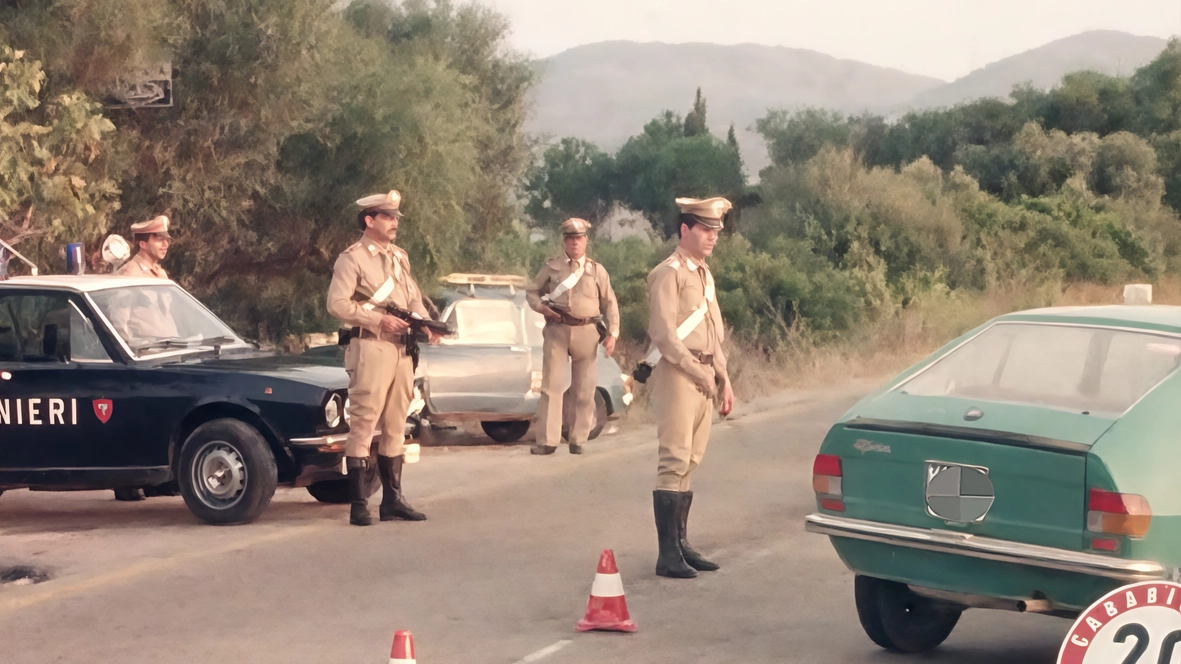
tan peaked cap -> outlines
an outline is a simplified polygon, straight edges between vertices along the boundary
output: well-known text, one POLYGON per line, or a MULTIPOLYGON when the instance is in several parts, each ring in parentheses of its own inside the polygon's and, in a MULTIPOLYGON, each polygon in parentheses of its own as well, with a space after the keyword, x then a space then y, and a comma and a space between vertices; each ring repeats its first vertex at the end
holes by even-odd
POLYGON ((576 236, 587 235, 590 228, 590 223, 580 218, 571 218, 562 223, 561 229, 564 236, 576 236))
POLYGON ((701 223, 709 228, 720 230, 723 226, 722 221, 723 216, 733 207, 730 201, 722 197, 715 197, 706 199, 684 198, 676 198, 675 200, 682 213, 694 215, 701 219, 701 223))
POLYGON ((137 223, 131 225, 130 229, 133 234, 161 234, 170 237, 169 233, 170 221, 168 216, 160 215, 150 220, 137 223))
POLYGON ((401 198, 400 192, 391 189, 388 193, 371 195, 357 200, 356 203, 362 210, 373 209, 378 209, 393 212, 399 217, 403 216, 399 209, 401 198))

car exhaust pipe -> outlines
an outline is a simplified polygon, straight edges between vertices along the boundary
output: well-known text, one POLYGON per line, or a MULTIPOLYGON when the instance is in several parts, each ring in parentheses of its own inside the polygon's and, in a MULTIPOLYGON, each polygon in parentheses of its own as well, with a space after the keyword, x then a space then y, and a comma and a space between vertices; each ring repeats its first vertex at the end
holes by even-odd
POLYGON ((1017 602, 1017 611, 1025 613, 1047 613, 1053 610, 1049 601, 1045 599, 1031 599, 1029 600, 1021 600, 1017 602))

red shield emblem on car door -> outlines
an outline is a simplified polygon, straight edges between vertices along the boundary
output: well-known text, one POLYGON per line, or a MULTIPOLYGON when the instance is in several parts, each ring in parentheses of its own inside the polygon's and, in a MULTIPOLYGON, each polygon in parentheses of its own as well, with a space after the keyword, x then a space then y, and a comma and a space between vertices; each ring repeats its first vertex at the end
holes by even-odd
POLYGON ((109 421, 113 411, 113 402, 109 399, 99 399, 93 401, 93 408, 96 415, 101 422, 105 424, 109 421))

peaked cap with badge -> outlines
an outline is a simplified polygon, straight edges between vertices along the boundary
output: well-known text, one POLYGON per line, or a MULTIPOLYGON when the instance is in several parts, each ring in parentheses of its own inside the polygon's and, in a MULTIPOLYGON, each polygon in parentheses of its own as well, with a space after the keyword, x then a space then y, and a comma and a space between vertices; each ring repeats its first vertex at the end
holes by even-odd
POLYGON ((571 218, 562 223, 561 228, 563 236, 583 236, 587 235, 591 226, 589 222, 580 218, 571 218))
POLYGON ((683 197, 674 199, 682 214, 690 214, 698 218, 699 223, 714 230, 721 230, 723 226, 722 218, 733 207, 730 201, 722 197, 716 197, 705 199, 699 199, 683 197))
POLYGON ((395 190, 391 190, 383 194, 375 194, 357 200, 356 204, 360 207, 362 211, 378 211, 391 212, 399 218, 404 216, 399 209, 401 200, 401 196, 399 192, 395 190))
POLYGON ((135 235, 142 234, 156 234, 171 238, 169 233, 170 221, 168 217, 164 215, 160 215, 152 219, 130 225, 131 232, 135 235))

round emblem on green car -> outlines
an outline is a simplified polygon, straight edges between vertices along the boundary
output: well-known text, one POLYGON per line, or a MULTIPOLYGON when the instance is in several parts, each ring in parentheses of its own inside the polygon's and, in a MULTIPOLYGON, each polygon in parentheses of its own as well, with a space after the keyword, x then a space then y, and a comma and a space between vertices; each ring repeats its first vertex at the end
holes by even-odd
POLYGON ((970 523, 981 521, 987 514, 995 499, 994 489, 987 468, 937 462, 928 462, 926 466, 926 500, 928 515, 950 522, 970 523))

